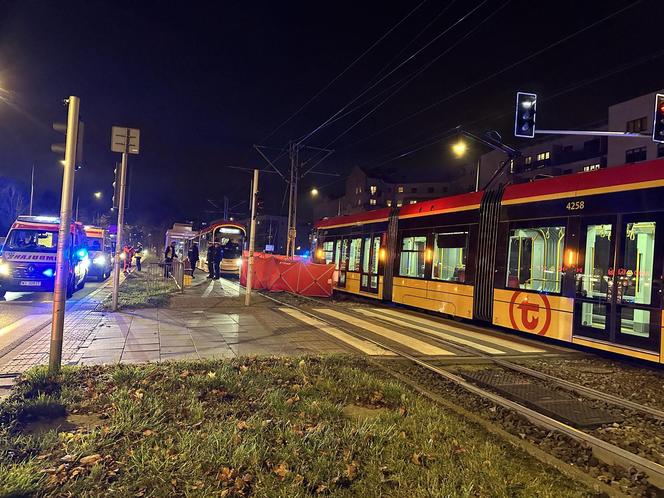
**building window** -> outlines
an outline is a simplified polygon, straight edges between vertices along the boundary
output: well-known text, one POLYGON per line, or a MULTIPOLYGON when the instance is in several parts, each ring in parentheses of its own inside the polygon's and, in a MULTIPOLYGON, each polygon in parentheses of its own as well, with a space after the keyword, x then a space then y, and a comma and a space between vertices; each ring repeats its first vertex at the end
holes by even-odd
POLYGON ((586 172, 596 170, 601 168, 599 167, 601 167, 599 163, 595 163, 595 164, 588 165, 583 167, 583 171, 586 172))
POLYGON ((514 173, 514 160, 512 159, 511 158, 509 163, 510 167, 510 173, 514 173))
POLYGON ((559 293, 561 288, 564 247, 565 226, 545 226, 536 228, 518 228, 510 230, 508 257, 508 267, 506 281, 506 287, 524 289, 540 292, 559 293))
POLYGON ((402 207, 403 205, 403 201, 401 200, 397 200, 397 207, 402 207))
POLYGON ((524 162, 527 166, 528 165, 532 164, 532 156, 527 156, 528 157, 525 157, 524 162))
POLYGON ((372 199, 374 198, 370 199, 369 204, 373 206, 376 205, 376 199, 372 199))
POLYGON ((392 200, 387 200, 386 203, 387 207, 391 207, 392 205, 392 200))
POLYGON ((399 193, 403 193, 404 191, 404 187, 402 186, 398 186, 397 188, 397 192, 399 193))
POLYGON ((375 195, 377 191, 377 186, 373 185, 370 186, 370 191, 371 195, 375 195))
POLYGON ((431 194, 432 192, 433 194, 435 190, 434 187, 428 187, 427 190, 427 192, 431 194))
POLYGON ((448 192, 448 187, 446 186, 444 186, 442 190, 445 194, 446 193, 448 192))
POLYGON ((642 132, 647 130, 647 118, 645 116, 640 118, 628 121, 627 120, 626 127, 626 131, 631 133, 635 133, 642 132))
POLYGON ((537 161, 544 161, 550 158, 550 152, 548 151, 540 153, 537 154, 537 161))
POLYGON ((408 237, 404 237, 402 243, 402 248, 401 252, 399 274, 400 276, 422 278, 424 277, 425 263, 426 240, 426 236, 412 236, 408 237))
POLYGON ((638 147, 640 148, 635 148, 627 150, 625 154, 625 163, 632 163, 646 160, 646 147, 638 147))
POLYGON ((409 203, 411 205, 416 204, 417 202, 417 200, 410 200, 409 203))
POLYGON ((468 241, 468 231, 454 231, 434 234, 434 244, 432 274, 432 279, 457 282, 465 282, 465 272, 468 241))
POLYGON ((658 143, 657 148, 657 157, 664 157, 664 144, 662 143, 658 143))
POLYGON ((414 188, 411 188, 411 193, 417 193, 418 189, 416 187, 412 187, 414 188))
POLYGON ((361 206, 362 202, 361 199, 358 199, 357 204, 359 206, 361 206))

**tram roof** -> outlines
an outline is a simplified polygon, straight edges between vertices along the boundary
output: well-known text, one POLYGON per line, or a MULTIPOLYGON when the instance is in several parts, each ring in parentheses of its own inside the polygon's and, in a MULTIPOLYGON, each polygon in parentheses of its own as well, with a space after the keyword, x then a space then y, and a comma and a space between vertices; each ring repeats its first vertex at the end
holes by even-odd
MULTIPOLYGON (((566 175, 507 186, 501 200, 503 205, 518 204, 586 195, 591 195, 664 186, 664 158, 633 164, 629 164, 576 174, 566 175)), ((478 209, 484 193, 481 191, 422 201, 415 204, 403 206, 398 210, 399 219, 447 213, 445 212, 478 209)), ((325 229, 387 221, 392 208, 381 208, 374 210, 323 219, 314 224, 316 228, 325 229)))
POLYGON ((664 186, 664 159, 658 159, 634 164, 629 164, 581 173, 538 180, 533 182, 511 185, 506 188, 502 198, 502 205, 517 204, 550 200, 587 195, 591 195, 664 186))

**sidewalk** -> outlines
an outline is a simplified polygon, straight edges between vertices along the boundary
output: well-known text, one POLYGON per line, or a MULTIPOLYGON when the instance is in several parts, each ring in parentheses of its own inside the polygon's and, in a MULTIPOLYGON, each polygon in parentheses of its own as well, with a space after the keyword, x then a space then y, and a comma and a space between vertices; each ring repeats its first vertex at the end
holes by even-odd
MULTIPOLYGON (((102 364, 121 362, 128 363, 269 354, 288 355, 319 353, 346 352, 351 350, 333 339, 325 337, 317 329, 278 311, 272 301, 254 294, 251 307, 244 306, 244 297, 236 283, 220 280, 214 281, 199 277, 184 292, 173 297, 169 308, 142 309, 113 313, 101 310, 100 304, 110 293, 110 285, 106 285, 71 308, 66 315, 63 354, 63 365, 102 364)), ((50 337, 50 324, 0 359, 0 374, 18 374, 36 365, 47 363, 50 337)))

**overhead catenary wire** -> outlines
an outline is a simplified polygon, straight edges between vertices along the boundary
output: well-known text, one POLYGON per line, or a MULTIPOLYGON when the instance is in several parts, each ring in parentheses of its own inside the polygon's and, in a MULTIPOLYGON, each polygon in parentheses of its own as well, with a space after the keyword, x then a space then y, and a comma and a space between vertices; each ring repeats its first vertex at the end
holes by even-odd
POLYGON ((358 95, 352 99, 322 123, 308 133, 299 138, 296 142, 300 143, 310 138, 315 134, 324 128, 335 118, 344 111, 351 105, 399 69, 419 55, 423 51, 455 27, 459 25, 488 2, 490 0, 483 0, 483 1, 463 15, 448 27, 423 46, 414 52, 400 63, 383 76, 370 85, 358 95))
POLYGON ((437 101, 424 107, 413 113, 354 142, 343 149, 346 150, 377 136, 456 97, 491 80, 496 77, 507 72, 517 66, 526 62, 563 43, 589 30, 606 21, 615 17, 642 2, 642 0, 637 0, 580 29, 534 52, 527 56, 516 61, 485 77, 473 82, 437 101))
POLYGON ((272 136, 279 130, 313 102, 361 60, 403 23, 425 4, 429 0, 422 0, 416 7, 411 10, 384 34, 357 57, 344 69, 331 80, 320 90, 315 94, 286 119, 282 122, 262 139, 261 142, 263 142, 272 136))
MULTIPOLYGON (((558 92, 545 96, 538 97, 540 102, 546 102, 567 94, 575 90, 588 86, 601 80, 610 77, 637 66, 664 56, 664 50, 661 50, 635 60, 628 63, 622 64, 611 70, 598 76, 584 79, 558 92)), ((406 157, 435 144, 447 137, 452 136, 456 133, 456 126, 441 131, 434 135, 420 140, 409 145, 404 149, 400 149, 386 154, 382 154, 378 159, 388 157, 384 160, 376 163, 370 167, 376 168, 393 161, 406 157)), ((486 115, 464 123, 464 126, 469 126, 481 122, 491 122, 506 116, 511 116, 514 112, 510 111, 490 115, 486 115)))

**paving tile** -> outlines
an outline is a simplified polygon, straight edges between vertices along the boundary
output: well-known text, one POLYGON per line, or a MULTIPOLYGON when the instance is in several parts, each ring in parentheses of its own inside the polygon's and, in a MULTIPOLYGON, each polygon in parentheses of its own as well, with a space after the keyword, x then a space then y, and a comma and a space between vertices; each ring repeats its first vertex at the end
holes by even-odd
POLYGON ((125 351, 122 355, 120 359, 121 362, 130 361, 141 361, 145 362, 150 361, 157 361, 161 358, 158 350, 155 351, 147 352, 139 352, 125 351))

